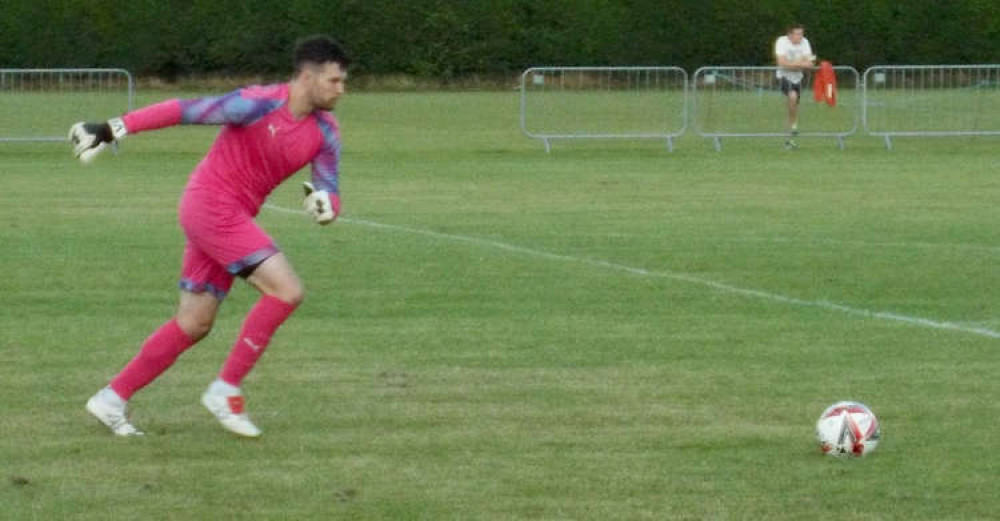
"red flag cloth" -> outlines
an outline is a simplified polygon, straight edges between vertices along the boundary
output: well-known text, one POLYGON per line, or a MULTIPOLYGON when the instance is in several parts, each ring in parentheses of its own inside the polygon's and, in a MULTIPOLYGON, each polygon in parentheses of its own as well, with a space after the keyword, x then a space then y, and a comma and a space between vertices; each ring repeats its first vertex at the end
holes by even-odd
POLYGON ((821 61, 819 69, 816 75, 813 86, 814 92, 814 98, 816 102, 825 102, 832 107, 836 105, 836 94, 837 89, 836 82, 836 77, 831 61, 821 61))

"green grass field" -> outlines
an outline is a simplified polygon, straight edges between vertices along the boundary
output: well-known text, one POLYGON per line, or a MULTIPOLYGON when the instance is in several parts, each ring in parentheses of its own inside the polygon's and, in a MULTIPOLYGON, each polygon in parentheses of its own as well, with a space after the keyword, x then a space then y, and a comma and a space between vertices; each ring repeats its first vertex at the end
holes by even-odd
MULTIPOLYGON (((197 400, 217 372, 256 294, 237 282, 211 335, 132 401, 133 421, 149 435, 141 439, 116 439, 84 412, 83 403, 134 355, 142 339, 173 313, 182 242, 174 210, 186 178, 210 144, 215 128, 187 127, 128 137, 119 151, 86 168, 75 163, 66 144, 0 144, 0 294, 4 299, 0 343, 0 519, 811 519, 991 519, 999 512, 996 416, 1000 413, 1000 234, 1000 157, 997 139, 898 139, 890 152, 875 138, 853 137, 842 152, 831 139, 803 139, 800 151, 784 151, 779 138, 728 140, 722 152, 688 133, 670 154, 657 142, 556 142, 550 155, 518 131, 518 93, 354 94, 342 100, 344 217, 332 227, 317 227, 298 214, 301 174, 277 191, 258 219, 295 263, 309 294, 246 382, 249 412, 265 433, 258 442, 227 435, 197 400), (842 398, 864 401, 881 417, 884 438, 876 453, 862 460, 839 460, 819 454, 813 424, 824 407, 842 398)), ((138 105, 162 99, 145 92, 138 105)))

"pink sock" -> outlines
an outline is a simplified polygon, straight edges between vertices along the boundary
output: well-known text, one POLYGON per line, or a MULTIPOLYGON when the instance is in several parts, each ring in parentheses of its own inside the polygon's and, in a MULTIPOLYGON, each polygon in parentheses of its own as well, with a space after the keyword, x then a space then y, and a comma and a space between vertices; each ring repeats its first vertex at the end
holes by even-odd
POLYGON ((264 295, 251 310, 244 321, 239 335, 219 375, 224 382, 234 386, 239 387, 244 377, 248 374, 267 347, 274 333, 296 308, 296 304, 291 304, 269 295, 264 295))
POLYGON ((168 369, 185 350, 194 344, 184 331, 178 326, 175 319, 171 319, 148 337, 143 344, 139 352, 111 382, 109 387, 126 401, 136 392, 147 385, 168 369))

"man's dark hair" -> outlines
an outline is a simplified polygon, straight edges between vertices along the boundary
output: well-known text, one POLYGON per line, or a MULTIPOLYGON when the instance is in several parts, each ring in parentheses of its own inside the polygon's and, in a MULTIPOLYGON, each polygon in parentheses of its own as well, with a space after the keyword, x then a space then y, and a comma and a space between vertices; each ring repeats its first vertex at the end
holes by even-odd
POLYGON ((344 47, 337 40, 325 35, 316 35, 297 40, 294 55, 294 65, 296 73, 300 71, 308 64, 319 65, 330 62, 338 63, 345 70, 353 61, 344 47))
POLYGON ((792 31, 800 29, 804 31, 804 25, 800 23, 793 23, 788 26, 787 31, 789 33, 793 32, 792 31))

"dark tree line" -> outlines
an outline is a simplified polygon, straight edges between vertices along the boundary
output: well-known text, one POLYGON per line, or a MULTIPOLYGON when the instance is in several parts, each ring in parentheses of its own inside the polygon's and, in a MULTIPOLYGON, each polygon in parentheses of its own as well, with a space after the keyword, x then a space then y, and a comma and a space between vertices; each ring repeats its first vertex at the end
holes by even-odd
POLYGON ((83 0, 6 0, 0 23, 0 68, 66 67, 124 67, 137 74, 169 78, 189 74, 287 74, 290 50, 296 37, 316 33, 332 34, 342 40, 356 57, 355 74, 406 74, 445 81, 469 76, 507 76, 537 65, 677 65, 691 71, 702 65, 770 65, 772 44, 792 20, 806 24, 806 33, 819 57, 860 69, 879 64, 952 64, 997 63, 1000 58, 1000 3, 995 0, 799 0, 324 0, 130 0, 126 2, 83 0))

